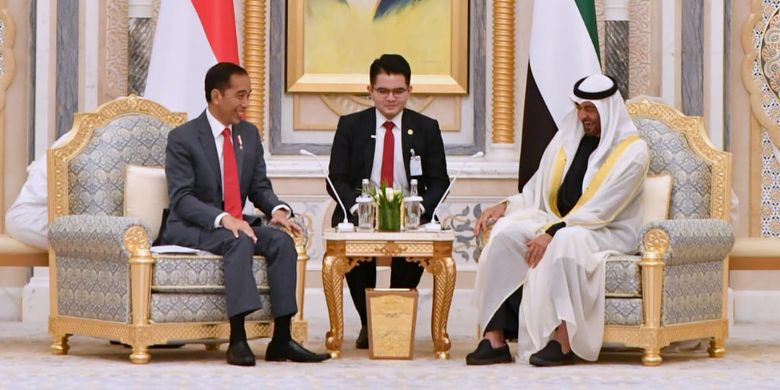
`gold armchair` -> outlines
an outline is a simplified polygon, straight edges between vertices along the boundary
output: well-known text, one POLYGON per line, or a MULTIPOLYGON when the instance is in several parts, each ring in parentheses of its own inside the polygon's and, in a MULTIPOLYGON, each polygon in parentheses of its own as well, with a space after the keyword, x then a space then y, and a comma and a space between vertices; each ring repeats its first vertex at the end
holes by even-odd
MULTIPOLYGON (((651 366, 662 363, 660 350, 674 341, 710 338, 709 356, 723 357, 728 333, 727 303, 728 275, 728 255, 735 241, 728 221, 730 209, 730 154, 716 149, 709 143, 701 117, 687 117, 672 107, 646 99, 627 103, 628 110, 651 154, 649 175, 669 174, 673 178, 667 219, 649 223, 642 227, 639 254, 613 255, 606 260, 605 341, 643 349, 642 363, 651 366)), ((488 231, 479 240, 486 242, 488 231)))
MULTIPOLYGON (((78 113, 74 119, 74 138, 60 147, 51 149, 48 156, 49 188, 51 312, 48 329, 53 340, 51 347, 53 354, 65 354, 69 351, 68 339, 69 335, 83 335, 121 341, 132 346, 130 360, 134 363, 147 363, 150 358, 148 346, 170 342, 201 343, 214 350, 229 337, 220 257, 211 255, 159 255, 150 253, 150 227, 141 220, 124 216, 125 171, 128 165, 163 166, 168 131, 185 121, 184 114, 172 113, 154 102, 133 96, 108 102, 92 113, 78 113)), ((247 318, 246 327, 248 338, 271 337, 273 326, 264 257, 255 257, 253 268, 264 307, 247 318)), ((306 323, 303 319, 303 292, 306 261, 306 236, 295 238, 298 255, 298 281, 296 290, 299 312, 293 319, 292 330, 294 339, 304 341, 307 335, 306 323)))

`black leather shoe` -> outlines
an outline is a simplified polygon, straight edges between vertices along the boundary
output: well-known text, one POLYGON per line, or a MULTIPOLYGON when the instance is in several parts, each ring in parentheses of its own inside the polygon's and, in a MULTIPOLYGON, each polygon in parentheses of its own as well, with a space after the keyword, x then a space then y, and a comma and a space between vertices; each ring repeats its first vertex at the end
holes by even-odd
POLYGON ((366 327, 362 327, 356 340, 356 348, 359 349, 368 349, 369 347, 369 342, 367 333, 367 329, 366 327))
POLYGON ((502 363, 509 363, 513 362, 509 347, 506 343, 503 347, 495 348, 492 347, 489 340, 483 339, 478 345, 476 349, 467 355, 466 360, 467 365, 486 365, 502 363))
POLYGON ((320 362, 330 358, 330 354, 319 354, 308 350, 294 340, 278 343, 272 340, 268 345, 265 356, 265 361, 290 361, 302 363, 307 363, 320 362))
POLYGON ((254 366, 256 362, 254 354, 246 341, 241 341, 230 344, 227 350, 226 356, 228 364, 240 366, 254 366))
POLYGON ((532 365, 541 367, 550 366, 554 366, 573 365, 577 361, 573 351, 569 351, 569 353, 563 354, 561 344, 555 340, 551 340, 543 349, 531 355, 529 361, 532 365))

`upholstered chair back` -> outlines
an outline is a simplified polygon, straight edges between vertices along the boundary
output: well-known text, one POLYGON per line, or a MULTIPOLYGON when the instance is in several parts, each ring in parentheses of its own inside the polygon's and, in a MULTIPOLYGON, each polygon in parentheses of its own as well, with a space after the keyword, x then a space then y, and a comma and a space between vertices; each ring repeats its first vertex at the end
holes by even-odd
POLYGON ((158 119, 144 114, 135 113, 118 117, 109 121, 106 125, 95 129, 93 135, 88 141, 82 152, 71 161, 68 168, 70 197, 68 201, 71 214, 83 214, 121 216, 123 211, 123 202, 125 174, 127 164, 143 166, 164 166, 167 135, 172 128, 158 119))
POLYGON ((686 117, 670 107, 646 101, 627 105, 642 138, 647 142, 651 157, 648 175, 671 174, 672 184, 668 219, 710 218, 727 219, 728 186, 726 186, 726 170, 729 165, 721 161, 724 157, 715 151, 704 135, 702 118, 694 117, 686 117))
POLYGON ((654 175, 669 173, 672 177, 672 189, 669 208, 669 219, 710 218, 710 193, 711 173, 710 166, 692 150, 684 134, 671 129, 665 124, 653 119, 639 119, 634 121, 638 128, 641 136, 647 143, 651 154, 651 162, 648 175, 654 175))
POLYGON ((170 112, 158 104, 135 96, 131 96, 109 102, 97 108, 93 113, 76 113, 70 141, 52 150, 55 158, 49 158, 50 204, 50 218, 66 215, 92 215, 123 216, 126 169, 128 165, 164 167, 168 132, 184 121, 184 114, 170 112))

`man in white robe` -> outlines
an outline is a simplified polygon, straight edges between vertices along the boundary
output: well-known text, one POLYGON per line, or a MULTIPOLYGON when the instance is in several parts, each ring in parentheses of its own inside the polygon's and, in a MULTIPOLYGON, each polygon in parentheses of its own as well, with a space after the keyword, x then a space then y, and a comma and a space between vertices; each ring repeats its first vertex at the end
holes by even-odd
POLYGON ((633 253, 637 250, 641 213, 640 196, 649 163, 648 147, 640 138, 613 80, 603 75, 592 75, 579 81, 574 85, 572 110, 544 152, 539 169, 519 193, 484 211, 474 226, 475 235, 494 222, 489 242, 480 256, 475 291, 480 327, 485 333, 476 350, 467 356, 467 365, 478 365, 512 362, 505 340, 516 335, 520 351, 518 356, 537 366, 573 364, 576 356, 590 361, 597 360, 603 337, 605 288, 605 257, 611 253, 633 253))

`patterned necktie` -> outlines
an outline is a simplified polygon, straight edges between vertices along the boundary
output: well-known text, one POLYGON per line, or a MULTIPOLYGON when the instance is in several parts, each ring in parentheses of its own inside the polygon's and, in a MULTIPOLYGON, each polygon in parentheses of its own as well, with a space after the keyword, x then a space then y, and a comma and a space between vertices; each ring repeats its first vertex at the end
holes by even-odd
POLYGON ((236 159, 231 136, 231 131, 228 127, 222 131, 223 139, 223 174, 224 196, 224 211, 236 218, 242 219, 242 209, 240 195, 240 191, 236 159))
POLYGON ((386 121, 383 125, 385 129, 385 133, 383 147, 382 161, 380 182, 385 182, 389 188, 392 188, 394 183, 393 179, 394 175, 394 136, 393 131, 394 125, 392 121, 386 121))

